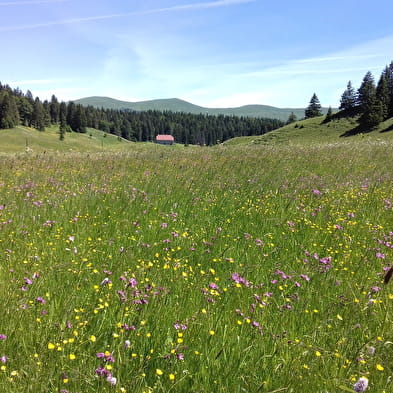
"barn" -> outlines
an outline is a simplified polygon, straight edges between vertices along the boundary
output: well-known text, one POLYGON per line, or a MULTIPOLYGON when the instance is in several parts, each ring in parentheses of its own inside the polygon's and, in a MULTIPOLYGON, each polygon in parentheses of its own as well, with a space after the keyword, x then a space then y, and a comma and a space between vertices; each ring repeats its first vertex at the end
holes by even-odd
POLYGON ((156 143, 166 145, 173 145, 175 141, 174 142, 174 137, 171 135, 162 134, 158 134, 156 137, 156 143))

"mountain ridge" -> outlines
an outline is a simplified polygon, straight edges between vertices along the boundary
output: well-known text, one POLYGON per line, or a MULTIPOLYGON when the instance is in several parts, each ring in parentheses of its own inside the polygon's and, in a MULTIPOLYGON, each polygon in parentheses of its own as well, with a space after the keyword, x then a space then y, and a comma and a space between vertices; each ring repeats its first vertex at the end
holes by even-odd
MULTIPOLYGON (((100 96, 92 96, 74 100, 73 103, 99 108, 119 110, 128 110, 143 111, 152 110, 180 112, 198 114, 238 116, 278 119, 282 121, 287 121, 292 111, 298 119, 303 119, 305 108, 280 108, 267 105, 253 104, 230 108, 211 108, 199 106, 178 98, 158 99, 134 102, 118 100, 110 97, 100 96)), ((322 108, 323 113, 327 113, 327 108, 322 108)))

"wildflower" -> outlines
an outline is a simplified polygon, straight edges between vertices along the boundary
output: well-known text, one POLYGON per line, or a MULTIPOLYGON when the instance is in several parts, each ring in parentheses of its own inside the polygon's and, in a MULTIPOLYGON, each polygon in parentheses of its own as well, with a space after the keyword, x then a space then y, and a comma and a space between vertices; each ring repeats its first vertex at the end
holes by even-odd
POLYGON ((112 386, 115 386, 117 382, 117 378, 112 376, 112 374, 109 374, 106 379, 112 386))
POLYGON ((163 371, 160 369, 156 369, 156 375, 160 376, 163 375, 163 371))
POLYGON ((7 363, 8 359, 8 357, 6 356, 1 356, 0 358, 0 362, 3 363, 7 363))
POLYGON ((103 286, 111 283, 110 279, 107 277, 103 279, 100 285, 103 286))
POLYGON ((367 389, 368 385, 368 379, 365 377, 361 377, 354 385, 353 387, 354 391, 358 393, 362 393, 367 389))
POLYGON ((3 334, 0 334, 0 340, 6 340, 7 338, 7 336, 3 334))
POLYGON ((384 369, 384 367, 382 365, 378 364, 377 363, 376 368, 378 371, 383 371, 384 369))

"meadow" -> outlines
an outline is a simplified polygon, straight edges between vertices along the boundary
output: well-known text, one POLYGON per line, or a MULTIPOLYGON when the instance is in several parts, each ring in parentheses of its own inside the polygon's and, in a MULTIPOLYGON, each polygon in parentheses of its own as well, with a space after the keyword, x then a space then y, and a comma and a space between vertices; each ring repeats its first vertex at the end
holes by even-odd
POLYGON ((362 138, 310 145, 243 145, 204 147, 133 146, 128 152, 62 153, 19 153, 0 156, 0 298, 2 306, 0 325, 0 391, 12 393, 135 393, 175 392, 196 393, 285 392, 301 393, 354 392, 354 384, 362 377, 369 378, 369 392, 393 392, 393 332, 392 328, 393 282, 384 285, 384 275, 391 265, 393 250, 393 141, 362 138))

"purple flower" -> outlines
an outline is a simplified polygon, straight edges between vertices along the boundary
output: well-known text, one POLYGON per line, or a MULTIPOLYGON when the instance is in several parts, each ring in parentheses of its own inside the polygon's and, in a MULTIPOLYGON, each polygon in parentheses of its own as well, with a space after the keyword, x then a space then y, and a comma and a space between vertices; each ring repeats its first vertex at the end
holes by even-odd
POLYGON ((38 303, 45 304, 46 302, 46 300, 42 297, 38 297, 34 300, 38 303))
POLYGON ((131 286, 133 288, 137 286, 138 284, 137 280, 134 278, 130 278, 129 281, 128 286, 131 286))
POLYGON ((3 334, 0 334, 0 340, 6 340, 7 338, 7 336, 3 334))
POLYGON ((362 393, 367 389, 368 385, 368 379, 365 377, 361 377, 354 385, 353 387, 354 391, 358 393, 362 393))
POLYGON ((4 355, 5 356, 1 356, 0 358, 0 362, 5 363, 7 363, 8 359, 8 357, 4 355))

